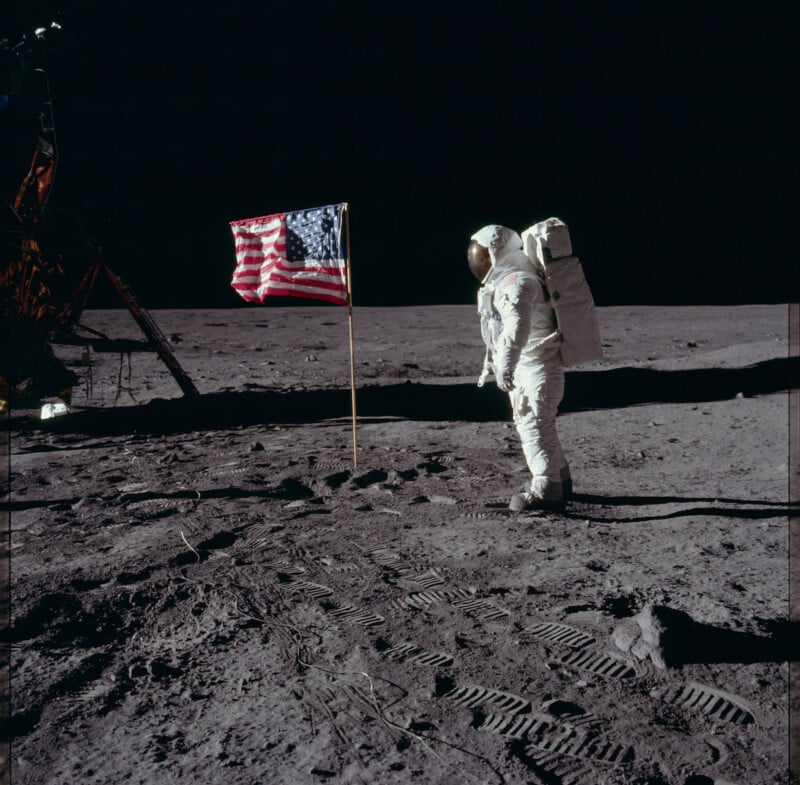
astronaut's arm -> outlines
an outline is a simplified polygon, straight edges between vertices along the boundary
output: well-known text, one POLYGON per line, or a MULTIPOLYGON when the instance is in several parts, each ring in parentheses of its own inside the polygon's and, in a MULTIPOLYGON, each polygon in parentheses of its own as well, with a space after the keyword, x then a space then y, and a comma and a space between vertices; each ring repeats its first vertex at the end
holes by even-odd
POLYGON ((498 315, 494 312, 492 302, 492 292, 483 287, 479 293, 479 312, 481 319, 481 335, 486 348, 482 369, 477 382, 477 387, 482 387, 490 375, 494 375, 493 358, 493 337, 499 331, 500 321, 498 315))
POLYGON ((494 360, 494 365, 498 386, 502 389, 511 389, 513 385, 513 376, 522 350, 529 337, 531 322, 531 306, 535 301, 537 293, 534 287, 539 283, 531 279, 526 279, 518 283, 501 289, 495 299, 497 309, 502 318, 503 328, 497 342, 494 360))
POLYGON ((477 387, 483 387, 489 376, 494 374, 494 368, 492 360, 492 354, 491 349, 487 347, 482 370, 477 382, 477 387))

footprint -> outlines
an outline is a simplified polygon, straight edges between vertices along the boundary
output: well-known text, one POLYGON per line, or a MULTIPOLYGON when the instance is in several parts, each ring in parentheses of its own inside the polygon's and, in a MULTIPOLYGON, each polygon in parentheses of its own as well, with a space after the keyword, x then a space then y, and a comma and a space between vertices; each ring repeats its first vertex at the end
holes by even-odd
POLYGON ((584 761, 566 756, 536 749, 530 746, 524 747, 522 743, 516 742, 512 744, 512 752, 523 761, 528 768, 540 777, 541 781, 561 785, 592 785, 599 781, 597 771, 584 761))
POLYGON ((406 580, 424 589, 428 589, 445 584, 444 578, 434 568, 426 572, 412 576, 406 576, 405 580, 406 580))
POLYGON ((526 739, 546 731, 551 731, 555 727, 549 719, 539 714, 518 714, 494 713, 485 716, 477 726, 480 730, 484 730, 518 740, 526 739))
POLYGON ((628 679, 636 676, 637 672, 633 663, 620 655, 615 654, 580 650, 568 654, 561 658, 560 663, 586 670, 603 677, 618 679, 628 679))
POLYGON ((333 593, 333 589, 323 585, 308 581, 301 581, 290 581, 282 586, 291 593, 301 593, 314 599, 318 599, 329 596, 333 593))
POLYGON ((651 696, 673 705, 678 705, 684 708, 703 712, 710 720, 717 720, 739 724, 756 724, 754 710, 743 699, 721 690, 692 682, 687 684, 674 685, 664 688, 656 688, 651 691, 651 696))
POLYGON ((453 606, 468 613, 477 614, 479 619, 485 622, 496 621, 510 617, 510 612, 495 605, 485 600, 474 598, 453 601, 453 606))
POLYGON ((413 593, 401 599, 392 601, 392 605, 404 609, 427 610, 434 605, 440 602, 455 599, 468 599, 474 596, 472 591, 463 589, 453 589, 445 591, 439 590, 432 590, 413 593))
POLYGON ((444 653, 437 653, 429 652, 414 644, 408 643, 402 643, 391 647, 386 641, 381 641, 383 647, 376 646, 383 657, 388 660, 398 662, 429 666, 446 667, 453 665, 454 659, 451 655, 444 653))
POLYGON ((595 642, 594 636, 566 624, 546 622, 537 622, 525 628, 525 633, 549 642, 558 643, 574 648, 583 648, 595 642))
POLYGON ((372 627, 385 623, 385 618, 380 615, 351 605, 339 606, 332 604, 323 607, 330 615, 336 618, 351 622, 364 627, 372 627))
POLYGON ((473 709, 484 706, 489 706, 500 710, 506 715, 525 713, 530 712, 532 707, 530 701, 513 694, 477 685, 466 685, 468 686, 457 687, 443 696, 466 708, 473 709))
POLYGON ((543 733, 539 738, 532 742, 528 749, 538 750, 617 765, 634 759, 635 755, 632 747, 618 743, 605 737, 575 729, 568 726, 564 726, 556 730, 543 733))

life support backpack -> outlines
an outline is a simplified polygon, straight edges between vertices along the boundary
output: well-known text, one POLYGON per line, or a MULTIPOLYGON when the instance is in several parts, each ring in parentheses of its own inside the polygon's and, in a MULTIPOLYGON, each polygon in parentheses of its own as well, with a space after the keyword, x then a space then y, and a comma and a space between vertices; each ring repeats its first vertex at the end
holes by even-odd
POLYGON ((535 266, 545 271, 546 285, 562 336, 561 354, 564 366, 571 366, 600 359, 602 355, 600 337, 593 299, 579 259, 572 255, 572 246, 567 225, 557 218, 553 217, 527 228, 521 235, 525 253, 535 266))

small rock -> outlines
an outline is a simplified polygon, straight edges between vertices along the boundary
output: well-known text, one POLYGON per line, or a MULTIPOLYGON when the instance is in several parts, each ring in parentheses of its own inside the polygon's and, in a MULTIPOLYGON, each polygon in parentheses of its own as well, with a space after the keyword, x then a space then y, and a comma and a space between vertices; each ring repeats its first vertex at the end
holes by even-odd
POLYGON ((695 623, 688 614, 665 606, 646 605, 640 613, 617 627, 612 634, 612 639, 616 646, 640 660, 650 659, 655 666, 662 669, 681 664, 684 654, 691 639, 695 623))
POLYGON ((432 495, 427 498, 430 502, 438 504, 454 505, 458 502, 455 498, 439 495, 432 495))
POLYGON ((390 486, 394 486, 399 485, 402 481, 400 476, 396 470, 390 469, 387 473, 385 485, 390 486))
POLYGON ((118 487, 117 490, 123 493, 134 493, 134 492, 147 490, 148 487, 146 483, 131 483, 118 487))
POLYGON ((641 630, 634 620, 627 620, 615 628, 612 634, 612 642, 622 651, 628 653, 641 635, 641 630))

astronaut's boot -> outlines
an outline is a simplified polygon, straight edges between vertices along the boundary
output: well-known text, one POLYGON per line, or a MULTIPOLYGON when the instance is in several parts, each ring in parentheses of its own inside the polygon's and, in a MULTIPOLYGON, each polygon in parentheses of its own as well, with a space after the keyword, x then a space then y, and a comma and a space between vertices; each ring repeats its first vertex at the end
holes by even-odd
MULTIPOLYGON (((563 501, 565 502, 573 497, 573 489, 572 480, 569 467, 561 468, 561 484, 563 501)), ((529 479, 523 483, 520 494, 531 494, 531 480, 529 479)))
POLYGON ((523 492, 512 495, 508 507, 511 512, 518 513, 522 512, 527 509, 529 498, 529 494, 523 492))
POLYGON ((513 512, 519 512, 537 509, 555 511, 562 511, 565 507, 562 483, 550 481, 545 478, 538 477, 527 482, 523 491, 512 496, 508 508, 513 512))

